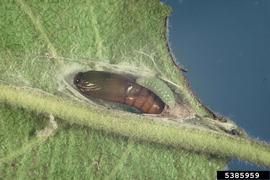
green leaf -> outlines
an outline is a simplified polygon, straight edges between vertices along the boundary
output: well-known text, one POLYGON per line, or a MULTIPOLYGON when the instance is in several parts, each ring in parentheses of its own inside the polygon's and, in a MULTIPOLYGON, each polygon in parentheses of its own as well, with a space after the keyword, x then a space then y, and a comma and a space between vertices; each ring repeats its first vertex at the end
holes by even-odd
MULTIPOLYGON (((0 178, 7 179, 21 178, 44 179, 106 179, 194 179, 198 176, 207 179, 214 179, 216 171, 224 168, 229 157, 237 157, 244 160, 269 166, 269 146, 246 139, 225 134, 220 131, 208 130, 182 125, 183 117, 170 117, 166 118, 137 115, 113 109, 109 110, 92 102, 86 101, 77 94, 68 77, 77 71, 93 69, 133 75, 139 77, 157 77, 168 84, 177 100, 179 109, 181 99, 187 109, 200 117, 208 117, 212 123, 211 127, 218 127, 217 122, 211 120, 212 113, 207 110, 191 92, 180 69, 174 65, 166 45, 166 19, 170 13, 170 8, 156 0, 146 1, 142 0, 78 1, 27 1, 20 0, 16 1, 6 1, 0 4, 0 103, 0 178)), ((201 118, 201 124, 209 121, 201 118)))

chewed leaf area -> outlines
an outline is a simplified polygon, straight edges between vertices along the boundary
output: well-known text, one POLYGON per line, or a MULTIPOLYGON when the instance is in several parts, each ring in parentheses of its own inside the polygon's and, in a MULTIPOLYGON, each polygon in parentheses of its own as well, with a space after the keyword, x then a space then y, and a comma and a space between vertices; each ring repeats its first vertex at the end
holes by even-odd
MULTIPOLYGON (((175 87, 158 77, 158 74, 148 70, 149 73, 145 75, 143 73, 139 74, 135 71, 131 72, 127 66, 104 64, 95 63, 79 65, 78 63, 71 63, 63 67, 59 74, 58 80, 60 85, 59 89, 73 99, 78 99, 84 102, 94 108, 108 109, 112 111, 119 110, 122 112, 128 112, 147 115, 148 114, 153 114, 152 118, 163 121, 167 121, 179 124, 184 125, 211 130, 232 135, 242 136, 242 130, 238 128, 238 126, 231 121, 227 120, 222 122, 211 118, 203 117, 198 116, 181 95, 174 91, 175 87)), ((132 67, 136 70, 136 65, 132 67)))

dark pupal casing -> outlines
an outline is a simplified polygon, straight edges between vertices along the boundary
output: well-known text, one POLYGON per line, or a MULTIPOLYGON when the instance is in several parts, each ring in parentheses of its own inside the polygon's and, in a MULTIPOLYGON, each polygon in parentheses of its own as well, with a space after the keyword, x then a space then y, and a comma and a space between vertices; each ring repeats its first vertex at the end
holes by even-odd
POLYGON ((166 104, 155 94, 150 90, 136 83, 134 79, 126 76, 114 73, 101 71, 88 71, 86 72, 80 72, 75 75, 74 80, 74 84, 78 89, 80 93, 88 98, 96 98, 108 101, 125 104, 135 108, 139 110, 144 113, 154 114, 158 114, 162 112, 166 104))

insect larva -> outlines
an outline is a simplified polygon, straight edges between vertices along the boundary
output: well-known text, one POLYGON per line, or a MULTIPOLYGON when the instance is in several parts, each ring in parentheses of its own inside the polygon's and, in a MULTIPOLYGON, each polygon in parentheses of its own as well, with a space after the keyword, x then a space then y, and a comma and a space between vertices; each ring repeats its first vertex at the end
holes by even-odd
POLYGON ((136 108, 144 113, 154 114, 158 114, 162 112, 165 106, 165 104, 158 96, 148 89, 136 83, 134 79, 128 77, 113 73, 100 71, 89 71, 85 72, 80 72, 74 76, 74 83, 78 89, 81 94, 89 98, 97 98, 109 101, 114 102, 125 104, 136 108))

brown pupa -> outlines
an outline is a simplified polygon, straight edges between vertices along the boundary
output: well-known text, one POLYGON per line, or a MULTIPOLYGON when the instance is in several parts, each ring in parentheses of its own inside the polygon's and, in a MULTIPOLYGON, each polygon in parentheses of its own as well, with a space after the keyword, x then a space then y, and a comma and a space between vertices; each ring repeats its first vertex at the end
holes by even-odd
POLYGON ((75 75, 74 79, 74 83, 78 89, 80 93, 88 98, 97 98, 108 101, 125 104, 129 106, 133 107, 144 113, 154 114, 158 114, 162 112, 166 104, 155 94, 150 90, 136 83, 133 78, 128 77, 114 73, 101 71, 88 71, 86 72, 80 72, 75 75))

